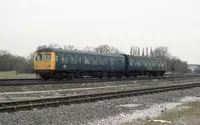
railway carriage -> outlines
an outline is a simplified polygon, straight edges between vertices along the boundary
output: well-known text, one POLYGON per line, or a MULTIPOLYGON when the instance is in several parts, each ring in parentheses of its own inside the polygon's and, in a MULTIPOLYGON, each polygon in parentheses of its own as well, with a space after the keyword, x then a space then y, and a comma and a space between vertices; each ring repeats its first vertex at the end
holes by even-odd
POLYGON ((107 54, 103 53, 91 52, 86 52, 74 50, 53 49, 51 48, 44 48, 36 51, 34 61, 34 69, 36 73, 37 74, 45 80, 46 80, 50 78, 58 79, 67 78, 72 79, 70 78, 77 77, 87 76, 97 77, 101 78, 105 76, 109 78, 114 76, 119 78, 123 76, 124 75, 125 67, 125 59, 123 55, 107 54))
POLYGON ((134 56, 128 56, 128 71, 129 75, 137 77, 136 76, 146 75, 144 76, 155 76, 153 77, 159 76, 163 76, 165 72, 165 61, 163 59, 153 58, 144 57, 134 56))

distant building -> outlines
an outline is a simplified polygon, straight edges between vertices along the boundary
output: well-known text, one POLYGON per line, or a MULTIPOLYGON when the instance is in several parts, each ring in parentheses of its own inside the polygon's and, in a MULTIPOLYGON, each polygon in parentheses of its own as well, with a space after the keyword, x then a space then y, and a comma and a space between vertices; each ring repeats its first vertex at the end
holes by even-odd
POLYGON ((188 69, 192 70, 193 73, 196 68, 200 68, 200 64, 188 64, 188 69))

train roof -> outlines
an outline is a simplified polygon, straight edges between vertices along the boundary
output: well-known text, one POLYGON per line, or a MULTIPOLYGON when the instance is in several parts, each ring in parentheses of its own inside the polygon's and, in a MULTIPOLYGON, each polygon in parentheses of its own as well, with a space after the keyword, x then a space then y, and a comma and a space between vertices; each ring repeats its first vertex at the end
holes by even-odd
POLYGON ((129 58, 133 58, 142 59, 148 59, 155 60, 159 60, 160 61, 165 59, 152 57, 147 57, 143 56, 145 57, 141 56, 137 56, 129 55, 129 58))
POLYGON ((121 54, 117 54, 105 53, 95 52, 91 52, 76 50, 69 50, 65 49, 51 48, 43 48, 39 49, 35 52, 56 52, 60 53, 58 52, 63 53, 75 53, 88 55, 92 54, 93 55, 97 55, 108 56, 121 57, 125 57, 121 54))
POLYGON ((75 53, 88 55, 92 54, 93 55, 110 56, 119 57, 124 57, 124 55, 126 55, 130 58, 144 59, 159 60, 164 60, 160 58, 144 57, 140 56, 136 56, 124 54, 117 54, 105 53, 95 52, 91 52, 76 50, 71 50, 55 48, 42 48, 40 49, 39 49, 35 52, 56 52, 60 53, 58 52, 63 53, 72 53, 76 54, 75 53))

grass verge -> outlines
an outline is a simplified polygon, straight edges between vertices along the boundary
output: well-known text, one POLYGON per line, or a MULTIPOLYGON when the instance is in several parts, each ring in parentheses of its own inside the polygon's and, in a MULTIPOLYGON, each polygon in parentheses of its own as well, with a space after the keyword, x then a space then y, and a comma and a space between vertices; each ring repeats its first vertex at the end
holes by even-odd
POLYGON ((36 78, 36 75, 34 74, 16 74, 16 71, 11 71, 7 72, 0 72, 0 79, 23 79, 32 78, 36 78))
POLYGON ((189 102, 179 106, 174 109, 170 111, 164 112, 158 117, 153 119, 143 120, 137 121, 140 123, 137 125, 191 125, 189 124, 196 125, 200 125, 200 102, 198 101, 194 101, 196 102, 189 102))

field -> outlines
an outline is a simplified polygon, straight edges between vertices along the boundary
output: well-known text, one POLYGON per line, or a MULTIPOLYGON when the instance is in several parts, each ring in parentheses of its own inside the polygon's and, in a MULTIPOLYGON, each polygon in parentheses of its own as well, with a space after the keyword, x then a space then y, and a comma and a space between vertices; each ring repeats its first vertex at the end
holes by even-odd
POLYGON ((16 71, 11 71, 7 72, 0 72, 0 79, 22 79, 25 78, 23 79, 28 78, 36 78, 36 75, 34 74, 16 74, 16 71))

